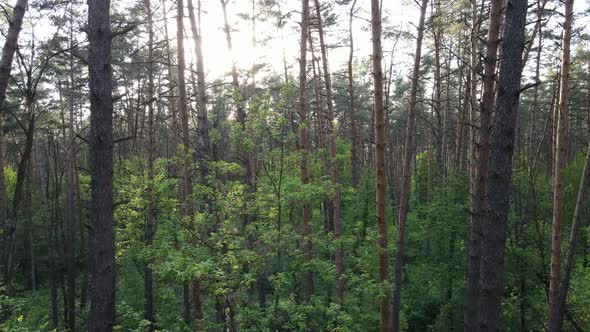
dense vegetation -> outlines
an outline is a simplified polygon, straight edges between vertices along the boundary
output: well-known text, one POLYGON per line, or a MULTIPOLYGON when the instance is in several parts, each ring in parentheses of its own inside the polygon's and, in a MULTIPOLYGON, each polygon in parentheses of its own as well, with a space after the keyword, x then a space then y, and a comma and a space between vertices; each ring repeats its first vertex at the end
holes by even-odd
POLYGON ((37 1, 17 0, 15 5, 1 0, 3 47, 0 62, 0 265, 0 331, 479 331, 590 331, 590 66, 584 2, 546 0, 426 0, 404 5, 375 0, 237 0, 37 1), (223 52, 215 54, 220 38, 223 52))

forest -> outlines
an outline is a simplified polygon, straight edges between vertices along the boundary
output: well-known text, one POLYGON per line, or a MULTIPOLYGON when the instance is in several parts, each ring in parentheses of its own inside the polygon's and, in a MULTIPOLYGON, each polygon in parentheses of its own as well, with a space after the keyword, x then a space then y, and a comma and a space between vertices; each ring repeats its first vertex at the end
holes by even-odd
POLYGON ((588 2, 565 0, 0 0, 0 307, 0 331, 382 331, 590 331, 590 9, 588 2))

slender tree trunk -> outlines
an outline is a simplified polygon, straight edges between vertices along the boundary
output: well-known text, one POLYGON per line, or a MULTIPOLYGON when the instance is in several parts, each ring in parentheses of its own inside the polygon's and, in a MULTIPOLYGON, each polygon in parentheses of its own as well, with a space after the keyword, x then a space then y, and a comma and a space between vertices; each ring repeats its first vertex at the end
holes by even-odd
POLYGON ((342 278, 343 266, 343 250, 340 242, 342 234, 341 212, 340 201, 339 178, 339 169, 336 152, 336 131, 334 127, 335 119, 333 105, 333 96, 331 76, 328 63, 327 52, 324 37, 323 23, 319 0, 314 0, 317 19, 317 24, 320 42, 320 46, 323 66, 324 80, 326 92, 326 99, 328 114, 328 127, 330 136, 329 140, 330 148, 331 170, 331 175, 334 194, 332 202, 333 212, 334 238, 336 249, 335 257, 336 273, 335 281, 336 297, 337 303, 342 306, 343 302, 344 282, 342 278))
MULTIPOLYGON (((484 61, 483 87, 478 135, 477 149, 471 151, 476 153, 472 157, 477 156, 477 160, 473 159, 474 165, 472 177, 473 181, 472 191, 471 214, 470 248, 464 308, 464 332, 476 330, 478 318, 480 269, 482 242, 481 231, 482 223, 485 218, 486 206, 485 198, 492 123, 492 112, 494 105, 494 92, 497 55, 501 17, 502 0, 491 0, 486 55, 484 61)), ((472 100, 472 104, 476 102, 472 100)))
POLYGON ((483 242, 480 269, 480 282, 479 331, 500 331, 501 305, 503 286, 504 253, 509 207, 509 196, 512 173, 512 160, 514 149, 515 131, 520 91, 520 84, 523 65, 522 57, 525 41, 525 32, 527 5, 527 0, 509 0, 506 10, 502 40, 503 40, 495 110, 496 123, 492 132, 491 154, 490 165, 487 175, 488 180, 487 191, 488 203, 487 212, 482 221, 483 242))
MULTIPOLYGON (((185 70, 184 37, 184 25, 183 21, 184 15, 184 7, 183 0, 177 1, 177 47, 178 51, 177 55, 178 69, 179 106, 181 123, 183 148, 182 153, 183 166, 184 194, 182 207, 184 216, 192 219, 194 215, 192 178, 191 165, 190 135, 189 128, 188 102, 186 89, 185 70)), ((192 280, 192 291, 193 297, 192 301, 195 324, 199 326, 202 319, 202 305, 200 295, 200 282, 197 280, 192 280)))
POLYGON ((65 247, 66 255, 65 259, 67 278, 67 291, 68 317, 67 323, 69 331, 75 331, 76 307, 76 282, 75 259, 75 209, 74 200, 75 190, 74 185, 75 179, 75 138, 73 130, 74 94, 73 79, 69 81, 68 101, 68 122, 66 123, 62 115, 64 130, 65 152, 66 156, 65 193, 65 217, 66 239, 65 247), (68 128, 67 135, 65 133, 66 126, 68 128))
POLYGON ((26 104, 25 108, 27 111, 28 124, 25 133, 25 139, 24 148, 19 162, 17 168, 16 181, 14 189, 10 219, 5 236, 6 245, 5 252, 1 253, 4 255, 4 282, 6 286, 6 293, 11 296, 14 292, 12 281, 14 270, 13 262, 15 250, 17 220, 19 215, 24 193, 23 192, 32 152, 36 118, 34 108, 34 101, 29 89, 27 91, 26 104))
POLYGON ((110 0, 88 0, 88 33, 89 43, 88 52, 91 123, 90 143, 91 155, 91 212, 93 232, 92 243, 92 280, 90 322, 90 331, 112 331, 115 324, 115 241, 113 211, 114 207, 113 194, 113 137, 112 130, 113 110, 111 54, 110 0))
POLYGON ((351 179, 353 188, 357 188, 359 184, 360 170, 359 152, 360 144, 360 133, 355 113, 354 92, 353 83, 354 79, 353 74, 354 44, 353 39, 353 22, 355 7, 358 0, 353 0, 349 13, 349 56, 347 64, 348 77, 347 86, 347 91, 349 100, 350 128, 352 141, 351 148, 351 167, 352 177, 351 179))
MULTIPOLYGON (((298 103, 300 121, 299 130, 299 145, 301 156, 300 166, 301 182, 305 187, 309 182, 308 157, 309 142, 308 144, 308 124, 306 112, 306 104, 307 94, 306 90, 307 76, 307 39, 309 28, 309 4, 308 0, 302 0, 301 24, 300 39, 299 80, 299 105, 298 103)), ((307 264, 311 261, 312 255, 311 222, 311 203, 306 200, 303 203, 303 240, 304 260, 307 264)), ((308 266, 304 274, 304 294, 306 302, 310 302, 313 291, 313 274, 308 266)), ((311 320, 309 316, 307 318, 307 329, 311 331, 311 320)))
MULTIPOLYGON (((413 159, 414 151, 414 131, 418 89, 422 48, 422 44, 424 32, 424 25, 428 0, 421 0, 420 17, 418 27, 418 31, 412 76, 409 107, 407 119, 404 156, 402 172, 402 187, 400 197, 397 238, 396 243, 397 247, 396 256, 394 278, 393 309, 393 318, 392 331, 399 332, 400 328, 401 293, 404 251, 405 227, 408 212, 411 180, 411 163, 413 159)), ((382 328, 382 332, 387 331, 382 328)))
MULTIPOLYGON (((197 114, 199 137, 199 156, 207 161, 210 157, 210 144, 207 112, 206 105, 206 92, 204 66, 202 48, 202 40, 201 29, 197 27, 192 0, 188 0, 188 7, 192 33, 194 38, 196 59, 197 87, 197 114)), ((205 173, 201 174, 204 182, 207 175, 207 167, 202 166, 202 168, 205 173)), ((198 0, 199 16, 200 18, 200 5, 202 1, 198 0)))
POLYGON ((561 239, 563 211, 563 197, 564 191, 563 174, 566 158, 566 148, 569 96, 570 58, 570 47, 572 32, 573 8, 573 0, 567 0, 565 3, 565 14, 562 47, 562 62, 561 67, 559 105, 557 112, 557 117, 553 120, 557 122, 556 133, 554 174, 553 191, 552 247, 550 277, 548 329, 549 332, 556 332, 561 331, 560 298, 561 247, 561 239))
POLYGON ((43 201, 43 216, 44 222, 47 228, 48 264, 49 272, 48 270, 51 304, 51 312, 52 326, 50 327, 57 329, 59 323, 58 304, 56 268, 56 261, 54 236, 55 232, 55 222, 51 216, 49 204, 49 155, 49 151, 43 153, 41 169, 40 170, 43 201))
POLYGON ((560 289, 560 301, 558 311, 558 321, 562 324, 564 314, 566 306, 568 290, 569 290, 570 278, 573 266, 573 259, 575 251, 575 247, 583 208, 583 204, 590 180, 590 143, 588 147, 585 164, 580 183, 572 224, 566 255, 564 266, 564 274, 560 289))
MULTIPOLYGON (((154 112, 154 73, 155 69, 154 62, 154 40, 153 17, 150 0, 145 0, 144 4, 146 12, 148 28, 148 66, 147 70, 148 76, 147 104, 148 108, 148 136, 147 149, 148 155, 147 162, 146 211, 145 234, 145 244, 148 248, 152 245, 154 236, 154 200, 153 196, 154 176, 154 164, 156 151, 155 136, 155 132, 156 122, 154 112)), ((154 327, 153 288, 153 274, 151 266, 150 268, 151 261, 147 261, 144 273, 145 319, 150 322, 149 331, 154 331, 154 327)))
MULTIPOLYGON (((13 8, 12 16, 10 20, 8 30, 2 51, 2 55, 0 59, 0 228, 2 235, 0 238, 0 250, 3 254, 7 252, 9 244, 10 232, 6 223, 6 210, 5 181, 4 177, 3 144, 4 144, 2 122, 4 112, 1 111, 5 101, 8 84, 12 67, 13 56, 18 47, 18 38, 22 25, 24 15, 28 4, 28 0, 17 0, 13 8)), ((12 268, 6 265, 3 267, 4 275, 4 281, 7 285, 7 293, 10 294, 10 280, 6 278, 12 268)), ((8 263, 5 259, 2 264, 8 263)))
MULTIPOLYGON (((388 281, 389 267, 388 242, 386 204, 387 197, 386 194, 387 183, 386 178, 386 136, 385 138, 386 129, 384 103, 384 99, 383 95, 384 91, 383 80, 381 34, 382 34, 380 5, 378 0, 371 0, 371 9, 372 45, 373 47, 372 62, 374 93, 374 106, 376 146, 375 153, 376 177, 376 215, 379 238, 378 237, 379 259, 379 278, 381 283, 381 287, 385 287, 388 281)), ((389 332, 390 326, 390 296, 388 291, 380 304, 380 332, 389 332)))
POLYGON ((25 266, 27 286, 30 290, 35 291, 36 287, 35 259, 34 250, 34 237, 32 207, 32 197, 31 182, 33 178, 33 160, 28 164, 27 177, 25 180, 25 188, 23 214, 25 225, 24 229, 25 255, 25 266))
MULTIPOLYGON (((435 120, 435 124, 432 131, 435 145, 436 173, 437 177, 437 184, 442 185, 442 177, 444 173, 443 148, 443 121, 441 95, 441 69, 440 50, 441 28, 436 28, 433 32, 434 46, 434 61, 434 101, 433 105, 435 120)), ((435 5, 437 9, 436 10, 435 15, 440 15, 440 10, 437 8, 441 5, 437 2, 435 5)))

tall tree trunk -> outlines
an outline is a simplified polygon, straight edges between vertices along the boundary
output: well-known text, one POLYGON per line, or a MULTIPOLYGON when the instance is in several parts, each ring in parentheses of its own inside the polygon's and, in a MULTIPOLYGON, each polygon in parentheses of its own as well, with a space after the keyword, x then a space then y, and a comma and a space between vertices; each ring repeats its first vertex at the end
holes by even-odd
POLYGON ((12 295, 14 291, 12 281, 14 270, 13 262, 15 250, 17 220, 20 212, 21 203, 23 199, 23 192, 32 152, 36 117, 34 109, 34 102, 32 94, 27 89, 26 104, 25 108, 27 111, 28 124, 25 133, 25 137, 24 148, 21 154, 20 162, 18 162, 16 178, 12 202, 12 208, 10 216, 10 220, 5 237, 6 245, 5 250, 2 254, 4 255, 4 282, 6 286, 6 291, 8 295, 12 295))
MULTIPOLYGON (((148 139, 147 146, 148 158, 147 162, 146 211, 145 234, 145 244, 148 248, 152 245, 154 236, 154 200, 153 196, 154 176, 154 165, 156 149, 155 138, 155 131, 156 123, 154 112, 154 73, 155 69, 154 62, 154 40, 153 17, 150 0, 145 0, 144 4, 146 12, 148 28, 148 66, 147 70, 148 76, 147 104, 148 108, 148 139)), ((153 285, 153 272, 150 266, 151 261, 147 260, 144 272, 145 319, 150 322, 149 331, 154 331, 153 285)))
MULTIPOLYGON (((18 47, 18 38, 22 25, 24 15, 28 4, 28 0, 17 0, 13 8, 12 16, 10 20, 9 25, 0 60, 0 108, 3 107, 6 96, 6 92, 12 67, 13 56, 18 47)), ((2 232, 2 236, 0 236, 0 252, 6 253, 8 249, 9 235, 8 225, 6 223, 6 203, 3 152, 4 141, 3 134, 2 121, 4 112, 0 111, 0 229, 2 232)), ((7 291, 10 295, 10 285, 6 278, 11 267, 3 266, 5 280, 3 281, 8 284, 7 291)), ((6 260, 3 260, 3 264, 7 264, 6 260)))
MULTIPOLYGON (((372 60, 374 99, 374 108, 376 145, 375 154, 376 176, 376 218, 378 230, 379 270, 379 279, 383 288, 387 284, 389 271, 388 239, 387 228, 386 202, 387 198, 386 193, 387 184, 386 177, 386 129, 384 103, 384 90, 383 81, 381 36, 382 32, 381 21, 381 12, 379 0, 371 0, 372 52, 372 60)), ((390 328, 390 296, 387 291, 380 304, 380 332, 388 332, 390 328)))
POLYGON ((27 286, 30 290, 35 291, 36 287, 35 259, 34 250, 34 238, 32 206, 32 180, 34 176, 33 171, 33 161, 31 155, 31 162, 29 162, 27 173, 27 177, 25 180, 25 188, 23 214, 25 224, 24 231, 25 231, 24 238, 25 246, 24 250, 25 256, 25 266, 27 286))
POLYGON ((562 47, 562 60, 561 67, 559 105, 556 119, 557 125, 555 149, 555 155, 553 191, 552 247, 550 277, 549 300, 548 332, 555 332, 561 331, 560 308, 560 281, 561 259, 561 238, 563 211, 563 196, 564 192, 563 173, 566 157, 565 151, 566 147, 569 98, 570 54, 570 48, 572 32, 573 8, 573 0, 567 0, 565 3, 565 14, 562 47))
POLYGON ((41 182, 43 201, 43 217, 47 232, 48 262, 48 275, 50 291, 51 305, 51 315, 52 323, 51 327, 57 329, 59 323, 58 304, 57 286, 56 267, 56 260, 54 236, 55 232, 55 223, 51 215, 49 204, 49 175, 50 171, 49 154, 49 143, 48 145, 48 152, 43 152, 42 163, 39 172, 41 176, 41 182))
MULTIPOLYGON (((475 163, 472 176, 473 183, 472 188, 471 217, 470 246, 464 309, 464 331, 472 331, 476 329, 478 318, 480 268, 482 244, 481 231, 482 224, 485 217, 486 205, 485 201, 489 154, 492 122, 492 112, 494 105, 494 91, 496 72, 497 51, 499 42, 499 33, 501 21, 501 14, 502 0, 492 0, 490 9, 489 24, 485 59, 484 60, 483 86, 480 117, 480 123, 478 131, 478 140, 471 163, 475 163)), ((471 92, 475 97, 475 91, 471 92)), ((476 103, 472 99, 472 104, 476 103)))
MULTIPOLYGON (((393 315, 392 330, 396 332, 400 330, 400 316, 401 304, 400 300, 401 294, 403 265, 404 251, 405 227, 408 212, 411 180, 411 163, 413 159, 414 151, 414 128, 416 112, 417 98, 422 48, 422 44, 424 32, 424 24, 428 0, 422 0, 421 4, 415 55, 412 76, 409 107, 407 119, 404 156, 402 174, 402 184, 399 207, 397 238, 396 243, 397 247, 396 256, 394 278, 393 307, 393 315)), ((382 332, 388 331, 382 327, 382 332)))
POLYGON ((359 184, 360 170, 359 150, 360 148, 360 133, 355 113, 354 92, 353 83, 354 79, 353 74, 354 45, 353 38, 353 23, 354 13, 357 1, 358 0, 353 0, 349 13, 349 55, 347 65, 348 78, 347 85, 347 90, 349 101, 350 125, 350 133, 352 141, 351 148, 351 168, 352 176, 351 180, 353 188, 357 188, 359 184))
POLYGON ((492 132, 491 155, 489 169, 487 175, 488 180, 487 191, 488 202, 487 213, 483 219, 482 228, 483 237, 480 270, 480 282, 479 331, 500 331, 501 305, 503 286, 504 246, 506 237, 509 206, 509 196, 512 173, 512 160, 514 149, 515 131, 520 91, 520 83, 523 64, 522 58, 525 41, 525 32, 527 5, 527 0, 510 0, 507 4, 502 38, 503 42, 500 59, 500 69, 495 107, 495 125, 492 132))
MULTIPOLYGON (((173 155, 179 157, 179 135, 180 131, 178 121, 178 115, 177 113, 175 91, 176 85, 174 81, 173 66, 170 45, 170 41, 168 34, 167 14, 165 1, 162 0, 162 6, 163 10, 165 38, 166 42, 167 76, 169 89, 168 102, 172 120, 172 147, 173 155)), ((191 321, 190 291, 187 283, 183 283, 182 287, 183 297, 183 318, 186 325, 190 325, 191 321)), ((182 176, 179 171, 179 167, 176 163, 172 169, 173 175, 178 178, 176 189, 177 189, 177 206, 179 211, 182 211, 182 208, 184 200, 184 193, 182 176)), ((175 232, 174 239, 176 248, 178 248, 178 238, 175 232)))
MULTIPOLYGON (((434 50, 434 101, 433 105, 435 120, 435 125, 433 126, 432 135, 435 145, 436 172, 437 178, 437 183, 440 187, 442 183, 442 178, 444 173, 443 148, 443 122, 441 94, 441 68, 440 51, 441 29, 437 27, 433 32, 434 50)), ((436 1, 435 6, 436 8, 435 15, 440 15, 440 11, 439 9, 440 3, 436 1)))
POLYGON ((314 0, 317 19, 317 24, 320 42, 320 46, 323 66, 324 80, 326 92, 326 99, 328 114, 328 122, 331 165, 331 175, 334 194, 332 202, 333 214, 334 238, 336 249, 335 257, 336 273, 335 279, 336 299, 339 305, 343 305, 344 282, 342 278, 343 266, 343 250, 340 242, 342 234, 341 212, 340 201, 339 178, 339 166, 337 161, 336 148, 336 131, 334 127, 335 119, 333 105, 333 96, 331 76, 328 62, 326 46, 324 38, 323 22, 321 12, 319 0, 314 0))
MULTIPOLYGON (((307 76, 307 39, 309 28, 309 4, 308 0, 302 0, 300 43, 299 76, 299 103, 298 103, 300 122, 299 127, 299 147, 301 155, 300 168, 300 174, 301 182, 305 187, 309 182, 308 157, 309 150, 308 135, 308 124, 306 112, 306 104, 307 94, 306 90, 307 76)), ((304 260, 307 264, 311 261, 312 255, 311 222, 311 203, 306 199, 303 203, 303 240, 304 260)), ((313 291, 313 275, 309 266, 304 273, 304 294, 306 302, 310 302, 313 291)), ((311 321, 309 316, 307 316, 307 328, 311 331, 311 321)))
MULTIPOLYGON (((182 134, 183 151, 182 149, 184 195, 182 205, 183 215, 191 219, 194 215, 192 178, 191 165, 190 135, 189 128, 188 102, 186 89, 185 70, 184 37, 184 25, 183 21, 184 15, 184 7, 183 0, 177 1, 177 50, 178 73, 179 105, 182 134)), ((202 318, 202 309, 200 283, 198 280, 192 280, 192 291, 193 297, 192 301, 193 309, 193 318, 198 327, 202 318)))
POLYGON ((113 211, 114 207, 113 194, 113 136, 112 131, 113 109, 111 55, 110 0, 88 0, 88 36, 89 40, 88 55, 91 121, 90 145, 91 153, 91 215, 93 232, 92 243, 92 280, 90 322, 89 327, 91 331, 112 331, 115 324, 115 240, 113 211))
MULTIPOLYGON (((67 291, 68 317, 67 323, 69 331, 75 331, 76 305, 76 282, 75 259, 75 209, 74 200, 75 190, 74 186, 75 178, 75 138, 73 130, 74 96, 73 80, 70 79, 68 95, 68 122, 63 121, 66 159, 65 190, 65 217, 66 239, 65 247, 66 255, 65 259, 67 278, 67 291), (65 133, 66 126, 68 128, 67 135, 65 133)), ((70 67, 70 73, 73 68, 70 67)))

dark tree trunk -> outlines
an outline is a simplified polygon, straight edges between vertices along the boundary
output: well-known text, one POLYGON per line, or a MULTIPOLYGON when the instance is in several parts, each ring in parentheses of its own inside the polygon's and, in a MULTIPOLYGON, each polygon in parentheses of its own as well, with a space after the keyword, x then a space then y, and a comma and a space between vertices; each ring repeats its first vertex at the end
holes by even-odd
POLYGON ((110 0, 88 0, 88 34, 89 42, 88 53, 91 123, 90 141, 91 167, 91 216, 93 232, 92 241, 92 279, 90 321, 89 327, 90 331, 112 331, 115 324, 115 241, 113 211, 114 207, 113 196, 113 138, 112 131, 113 109, 111 55, 110 0))
POLYGON ((10 220, 5 237, 6 244, 5 250, 2 254, 4 255, 4 282, 6 286, 6 290, 7 294, 12 295, 14 290, 12 283, 12 279, 14 271, 13 263, 16 239, 16 232, 17 220, 19 215, 21 202, 24 199, 23 194, 24 186, 29 167, 30 157, 32 153, 34 132, 35 130, 35 116, 33 108, 33 101, 28 93, 26 99, 26 104, 28 123, 25 133, 25 138, 24 149, 17 167, 16 181, 14 190, 10 220))
MULTIPOLYGON (((43 217, 47 232, 48 262, 48 275, 50 291, 52 328, 57 329, 59 322, 57 285, 56 268, 55 241, 54 242, 55 232, 55 223, 50 212, 49 201, 49 174, 50 170, 49 159, 49 151, 43 153, 40 172, 43 200, 43 217)), ((47 147, 49 149, 49 143, 47 147)))
POLYGON ((76 211, 75 202, 75 170, 76 148, 75 135, 73 127, 74 115, 74 88, 72 59, 70 57, 70 78, 68 96, 68 123, 63 118, 64 132, 66 127, 68 128, 67 136, 64 133, 66 159, 65 190, 65 218, 66 238, 65 249, 66 253, 65 257, 67 278, 67 291, 68 317, 67 325, 70 331, 75 331, 76 307, 76 282, 75 259, 75 227, 76 221, 74 215, 76 211))
MULTIPOLYGON (((148 28, 148 66, 147 70, 148 76, 148 89, 147 93, 148 113, 148 139, 147 146, 148 158, 147 162, 146 211, 145 236, 145 243, 146 247, 152 246, 154 235, 154 200, 153 196, 154 170, 154 165, 156 154, 155 133, 156 121, 154 111, 154 40, 153 17, 150 0, 145 0, 144 4, 146 12, 148 28)), ((153 272, 150 266, 151 261, 147 260, 144 272, 145 319, 150 322, 149 331, 154 331, 154 326, 153 281, 153 272)))
POLYGON ((506 237, 509 205, 509 196, 512 171, 512 160, 514 149, 515 131, 520 90, 520 82, 523 65, 522 57, 525 41, 525 32, 527 5, 527 0, 510 0, 507 4, 502 38, 503 42, 500 60, 500 69, 495 107, 495 116, 496 122, 492 132, 491 154, 490 165, 487 175, 487 192, 488 202, 487 213, 483 219, 482 229, 483 235, 480 271, 480 294, 479 323, 478 330, 483 331, 500 331, 501 305, 503 286, 504 245, 506 237))
POLYGON ((28 2, 27 0, 17 0, 13 10, 9 25, 0 60, 0 167, 0 229, 3 235, 0 238, 0 250, 4 256, 3 262, 4 282, 7 286, 7 293, 11 294, 11 266, 6 266, 7 263, 11 264, 6 257, 10 249, 9 246, 11 231, 6 223, 6 206, 5 187, 3 153, 3 129, 1 125, 4 112, 2 110, 6 96, 6 92, 12 67, 13 56, 18 47, 18 37, 21 30, 23 19, 28 2))

